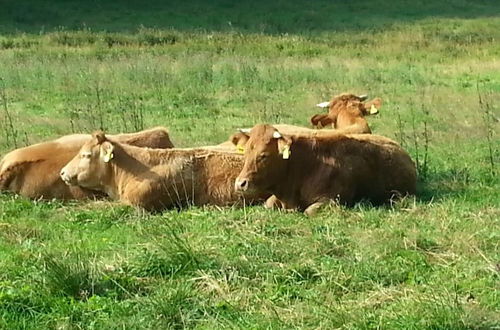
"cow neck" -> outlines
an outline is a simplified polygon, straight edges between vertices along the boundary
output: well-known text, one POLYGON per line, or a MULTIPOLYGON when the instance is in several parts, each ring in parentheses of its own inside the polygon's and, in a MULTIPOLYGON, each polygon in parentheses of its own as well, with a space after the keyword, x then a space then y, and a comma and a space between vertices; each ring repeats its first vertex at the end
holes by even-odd
MULTIPOLYGON (((294 136, 292 140, 291 155, 287 169, 287 180, 283 180, 283 184, 279 185, 274 193, 278 199, 282 200, 291 207, 297 207, 300 209, 304 209, 314 201, 315 194, 311 193, 318 189, 317 184, 317 176, 321 173, 322 169, 325 165, 325 158, 337 161, 343 161, 337 157, 339 148, 351 137, 341 134, 334 134, 336 135, 314 137, 294 136)), ((328 168, 332 165, 326 165, 328 168)))
MULTIPOLYGON (((164 149, 155 149, 119 144, 115 144, 114 158, 111 163, 112 168, 112 172, 108 186, 110 191, 105 191, 109 194, 126 198, 125 194, 127 185, 136 184, 137 180, 141 180, 139 177, 151 171, 158 166, 173 164, 178 167, 180 163, 193 164, 197 150, 195 149, 182 149, 178 148, 164 149)), ((193 180, 198 181, 199 172, 195 171, 193 180)), ((172 180, 180 179, 177 177, 171 177, 172 180)), ((159 169, 160 176, 164 169, 159 169)), ((204 188, 196 186, 195 190, 204 188)), ((205 150, 200 150, 204 153, 208 152, 205 150)))
POLYGON ((313 139, 294 136, 292 139, 292 144, 290 149, 291 153, 291 157, 287 161, 287 165, 283 175, 284 179, 274 188, 272 193, 279 199, 286 203, 291 207, 299 207, 302 199, 301 192, 303 185, 307 183, 307 177, 314 172, 314 166, 316 161, 316 157, 311 157, 314 153, 314 146, 312 142, 313 139))
POLYGON ((106 192, 109 195, 117 197, 121 195, 126 185, 134 181, 133 178, 151 169, 151 168, 160 164, 168 162, 172 157, 173 150, 167 149, 155 149, 133 146, 114 142, 114 159, 110 162, 111 170, 111 174, 108 181, 104 186, 107 187, 106 192))

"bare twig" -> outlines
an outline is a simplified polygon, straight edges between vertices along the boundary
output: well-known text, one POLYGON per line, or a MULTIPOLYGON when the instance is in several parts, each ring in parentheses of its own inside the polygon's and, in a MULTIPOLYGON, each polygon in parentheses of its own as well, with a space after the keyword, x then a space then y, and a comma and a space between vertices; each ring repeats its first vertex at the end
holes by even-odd
POLYGON ((479 81, 477 81, 476 86, 477 91, 480 110, 482 110, 482 114, 483 122, 485 126, 487 145, 488 143, 488 152, 490 167, 490 173, 494 176, 496 171, 495 166, 493 144, 493 133, 492 116, 491 105, 487 98, 482 95, 479 84, 479 81))
POLYGON ((0 90, 0 96, 2 100, 2 106, 4 114, 5 120, 3 121, 5 126, 3 130, 7 144, 7 145, 11 146, 12 144, 16 149, 18 146, 17 140, 18 136, 18 132, 14 125, 12 116, 8 108, 8 103, 7 99, 6 90, 5 80, 0 76, 0 83, 1 81, 0 90))

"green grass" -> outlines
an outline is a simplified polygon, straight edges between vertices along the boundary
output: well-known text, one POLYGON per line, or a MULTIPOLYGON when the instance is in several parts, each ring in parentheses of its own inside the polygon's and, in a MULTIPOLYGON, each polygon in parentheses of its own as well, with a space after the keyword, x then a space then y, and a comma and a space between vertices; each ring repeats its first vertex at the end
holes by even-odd
POLYGON ((223 141, 237 128, 261 122, 307 125, 315 104, 341 92, 367 93, 385 100, 379 116, 368 118, 373 131, 399 141, 420 164, 419 196, 383 208, 362 204, 351 208, 327 207, 315 218, 252 207, 244 209, 193 208, 150 215, 115 203, 101 202, 83 203, 35 202, 7 194, 0 195, 0 328, 228 328, 487 329, 500 327, 500 222, 500 183, 498 178, 500 69, 500 6, 491 1, 454 1, 440 2, 423 1, 287 2, 235 4, 231 2, 141 3, 58 1, 7 1, 0 12, 0 122, 1 128, 0 151, 73 132, 88 132, 100 128, 114 132, 158 125, 169 126, 174 143, 179 146, 215 144, 223 141))

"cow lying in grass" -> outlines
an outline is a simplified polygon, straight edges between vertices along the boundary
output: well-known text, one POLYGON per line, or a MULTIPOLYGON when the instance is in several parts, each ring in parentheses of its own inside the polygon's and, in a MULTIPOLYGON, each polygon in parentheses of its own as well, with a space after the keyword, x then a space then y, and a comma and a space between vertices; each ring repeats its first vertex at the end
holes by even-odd
POLYGON ((245 162, 242 170, 235 182, 235 191, 245 194, 274 194, 277 200, 272 203, 287 209, 298 209, 312 215, 318 207, 330 200, 335 200, 342 204, 350 205, 365 198, 376 204, 386 202, 397 196, 414 194, 416 189, 416 169, 409 155, 396 142, 384 137, 366 134, 349 135, 337 134, 325 134, 315 137, 284 135, 271 125, 257 125, 251 130, 244 154, 245 162))
MULTIPOLYGON (((11 151, 3 157, 0 163, 0 190, 13 192, 29 198, 40 199, 77 199, 92 198, 102 194, 74 186, 70 187, 63 182, 59 175, 61 168, 67 164, 78 152, 85 143, 90 140, 91 136, 87 134, 72 134, 52 141, 44 142, 11 151)), ((168 148, 174 147, 165 128, 159 127, 139 132, 109 136, 113 140, 141 147, 168 148)))
MULTIPOLYGON (((201 149, 158 149, 140 148, 111 141, 107 138, 103 132, 95 132, 91 140, 86 143, 72 160, 61 170, 60 176, 68 185, 78 185, 86 188, 104 192, 112 198, 131 205, 154 211, 170 208, 191 205, 202 205, 209 204, 222 206, 231 205, 242 202, 241 196, 234 191, 234 181, 241 170, 243 165, 243 156, 233 152, 226 152, 201 149)), ((257 195, 247 194, 250 203, 257 195)))
POLYGON ((368 102, 363 102, 367 99, 366 95, 361 96, 357 96, 353 94, 342 94, 335 97, 329 102, 324 102, 317 105, 321 107, 328 107, 330 111, 326 114, 317 114, 311 117, 311 124, 316 128, 321 128, 329 126, 337 129, 341 129, 343 134, 353 134, 372 133, 365 118, 366 115, 376 114, 383 103, 379 97, 368 102))

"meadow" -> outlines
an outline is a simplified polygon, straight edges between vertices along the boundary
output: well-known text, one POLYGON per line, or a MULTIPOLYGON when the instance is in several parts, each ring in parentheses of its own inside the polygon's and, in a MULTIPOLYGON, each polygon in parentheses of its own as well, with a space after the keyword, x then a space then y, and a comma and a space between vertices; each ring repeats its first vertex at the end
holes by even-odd
POLYGON ((78 202, 32 201, 7 193, 0 194, 0 329, 202 328, 287 329, 293 328, 352 329, 500 329, 500 181, 498 177, 500 102, 500 5, 492 1, 314 1, 238 2, 92 1, 5 1, 0 12, 0 155, 17 147, 76 132, 91 132, 99 128, 111 133, 161 125, 169 128, 173 142, 180 148, 221 143, 238 127, 250 127, 257 123, 285 123, 307 126, 316 104, 344 91, 383 98, 379 116, 367 118, 374 133, 392 137, 410 152, 419 170, 419 194, 380 208, 363 202, 352 208, 331 205, 310 219, 302 214, 267 210, 260 206, 237 208, 200 207, 150 214, 109 201, 78 202))

